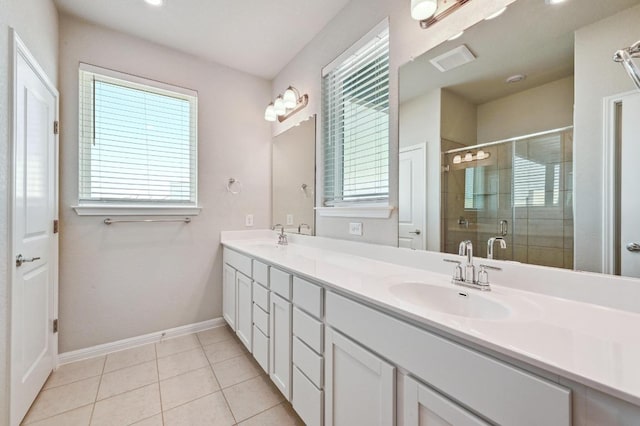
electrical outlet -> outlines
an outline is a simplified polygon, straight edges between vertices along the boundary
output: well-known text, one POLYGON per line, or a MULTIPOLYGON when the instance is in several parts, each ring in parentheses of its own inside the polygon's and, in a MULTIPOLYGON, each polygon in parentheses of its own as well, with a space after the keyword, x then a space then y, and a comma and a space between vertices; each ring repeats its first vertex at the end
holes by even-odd
POLYGON ((350 223, 349 226, 349 233, 353 235, 363 236, 362 235, 362 223, 358 222, 354 222, 356 223, 350 223))
POLYGON ((254 218, 252 214, 247 214, 245 218, 245 226, 250 227, 252 227, 254 224, 254 218))
POLYGON ((286 217, 286 225, 293 225, 294 223, 294 218, 292 214, 287 214, 286 217))

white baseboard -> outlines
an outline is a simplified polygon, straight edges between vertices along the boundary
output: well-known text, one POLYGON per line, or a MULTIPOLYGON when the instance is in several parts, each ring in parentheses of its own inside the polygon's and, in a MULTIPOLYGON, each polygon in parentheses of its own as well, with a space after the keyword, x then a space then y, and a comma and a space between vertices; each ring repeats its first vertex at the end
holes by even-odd
POLYGON ((129 338, 113 342, 68 352, 62 353, 58 355, 58 366, 107 354, 151 343, 155 343, 167 338, 171 338, 198 332, 213 328, 224 326, 226 323, 222 317, 201 322, 190 324, 166 330, 129 338))

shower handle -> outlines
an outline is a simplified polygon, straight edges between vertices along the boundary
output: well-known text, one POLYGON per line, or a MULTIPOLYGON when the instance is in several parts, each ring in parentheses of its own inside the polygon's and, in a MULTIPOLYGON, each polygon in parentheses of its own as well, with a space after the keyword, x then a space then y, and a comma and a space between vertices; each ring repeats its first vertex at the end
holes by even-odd
POLYGON ((500 235, 504 237, 505 236, 507 236, 508 232, 508 221, 506 220, 500 220, 499 224, 500 230, 500 235))

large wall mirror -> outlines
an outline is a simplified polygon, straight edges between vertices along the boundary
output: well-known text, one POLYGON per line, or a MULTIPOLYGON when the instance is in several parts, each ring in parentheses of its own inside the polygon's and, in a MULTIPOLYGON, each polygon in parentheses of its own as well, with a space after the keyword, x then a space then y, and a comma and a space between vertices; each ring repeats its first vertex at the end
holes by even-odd
POLYGON ((620 64, 612 60, 614 53, 640 39, 640 0, 568 0, 555 4, 545 0, 517 0, 498 18, 481 22, 400 68, 399 246, 456 253, 461 240, 472 240, 477 256, 555 267, 610 273, 640 277, 640 254, 626 248, 629 243, 640 242, 640 221, 635 220, 640 203, 636 187, 640 182, 637 163, 640 159, 640 124, 640 95, 620 64))
POLYGON ((309 235, 315 235, 315 217, 314 212, 315 190, 315 150, 316 122, 315 115, 273 138, 272 155, 272 216, 274 224, 283 225, 288 233, 299 233, 309 235))

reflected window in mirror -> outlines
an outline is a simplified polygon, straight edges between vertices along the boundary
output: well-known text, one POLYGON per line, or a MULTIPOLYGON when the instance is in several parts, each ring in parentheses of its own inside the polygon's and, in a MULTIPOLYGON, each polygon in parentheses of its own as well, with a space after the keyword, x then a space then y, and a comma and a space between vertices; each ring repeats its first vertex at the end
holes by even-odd
POLYGON ((385 21, 332 63, 323 69, 322 90, 322 103, 323 119, 322 128, 323 150, 323 205, 328 206, 338 206, 356 202, 387 202, 389 189, 389 38, 388 23, 385 21))

